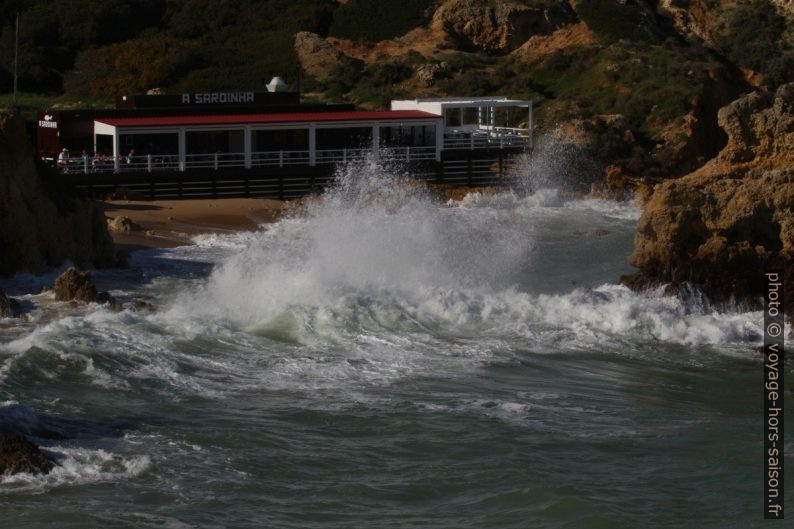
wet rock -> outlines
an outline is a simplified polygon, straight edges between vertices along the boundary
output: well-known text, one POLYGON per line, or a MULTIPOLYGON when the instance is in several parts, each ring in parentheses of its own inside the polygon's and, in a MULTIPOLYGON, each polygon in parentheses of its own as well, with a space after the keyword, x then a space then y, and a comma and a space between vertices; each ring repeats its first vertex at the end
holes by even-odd
POLYGON ((124 216, 119 216, 112 219, 107 219, 108 230, 117 233, 130 233, 134 231, 139 231, 142 229, 140 225, 128 217, 124 216))
POLYGON ((74 267, 70 267, 60 276, 56 280, 54 287, 55 295, 55 299, 59 301, 71 301, 87 303, 93 302, 113 305, 116 301, 106 292, 99 293, 92 279, 90 272, 86 271, 78 272, 74 267))
POLYGON ((141 299, 135 299, 130 305, 130 310, 137 312, 153 312, 155 309, 152 303, 141 299))
POLYGON ((640 271, 623 281, 633 287, 665 283, 677 284, 692 282, 717 301, 735 300, 759 306, 765 283, 764 270, 784 269, 786 312, 791 314, 794 307, 794 145, 794 83, 780 87, 774 96, 755 93, 743 97, 719 111, 719 122, 728 137, 727 145, 718 155, 699 170, 679 179, 667 181, 655 188, 638 223, 634 250, 629 261, 640 271))
POLYGON ((47 474, 55 467, 55 463, 47 456, 39 450, 37 446, 29 441, 23 436, 5 433, 0 435, 0 475, 11 475, 19 473, 47 474))
POLYGON ((98 301, 98 293, 89 271, 79 272, 73 267, 72 266, 56 279, 54 287, 55 293, 55 299, 59 301, 80 301, 88 303, 98 301))
POLYGON ((9 298, 1 288, 0 290, 0 318, 11 318, 16 317, 20 314, 21 308, 18 301, 12 298, 9 298))

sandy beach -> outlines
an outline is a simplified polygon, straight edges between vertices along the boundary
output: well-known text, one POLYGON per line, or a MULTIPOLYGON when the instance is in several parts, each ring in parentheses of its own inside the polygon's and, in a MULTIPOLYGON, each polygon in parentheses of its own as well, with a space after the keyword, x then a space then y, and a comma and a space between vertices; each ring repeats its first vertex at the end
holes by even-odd
POLYGON ((103 203, 106 216, 110 219, 120 216, 128 217, 141 226, 141 230, 127 233, 111 232, 115 243, 123 250, 132 251, 143 248, 166 248, 191 244, 191 238, 201 233, 223 233, 236 231, 257 230, 262 224, 272 222, 282 214, 285 202, 269 199, 229 198, 225 199, 139 201, 119 200, 107 201, 103 203))

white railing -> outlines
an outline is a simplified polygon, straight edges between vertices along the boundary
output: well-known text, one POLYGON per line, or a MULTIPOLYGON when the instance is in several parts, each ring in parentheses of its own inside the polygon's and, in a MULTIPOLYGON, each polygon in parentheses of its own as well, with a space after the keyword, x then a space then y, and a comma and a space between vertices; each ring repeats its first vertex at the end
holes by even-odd
POLYGON ((528 136, 511 133, 490 134, 483 132, 474 132, 472 133, 459 133, 445 134, 444 141, 444 149, 449 150, 455 150, 498 149, 517 147, 523 147, 529 145, 529 140, 528 136))
POLYGON ((281 167, 293 165, 308 165, 310 162, 310 153, 308 150, 304 151, 278 151, 256 152, 252 153, 251 167, 276 166, 281 167))
MULTIPOLYGON (((199 169, 219 170, 226 168, 239 168, 246 167, 245 153, 186 154, 181 161, 179 155, 173 154, 123 156, 115 159, 111 156, 77 157, 56 161, 61 172, 73 174, 86 173, 176 171, 199 169)), ((288 151, 267 151, 251 153, 250 167, 280 167, 311 164, 311 152, 307 150, 292 150, 288 151)), ((409 162, 436 159, 436 146, 420 146, 418 147, 382 147, 377 153, 377 158, 382 161, 402 161, 409 162)), ((374 154, 371 148, 358 149, 327 149, 314 151, 314 165, 337 164, 363 160, 374 154)), ((469 148, 471 141, 465 140, 460 143, 461 147, 456 147, 457 143, 451 143, 453 148, 469 148)), ((478 137, 474 147, 493 146, 478 137)))
POLYGON ((203 154, 191 154, 185 155, 185 160, 184 165, 186 169, 213 169, 217 170, 221 168, 234 167, 245 167, 245 153, 215 153, 209 154, 205 153, 203 154))

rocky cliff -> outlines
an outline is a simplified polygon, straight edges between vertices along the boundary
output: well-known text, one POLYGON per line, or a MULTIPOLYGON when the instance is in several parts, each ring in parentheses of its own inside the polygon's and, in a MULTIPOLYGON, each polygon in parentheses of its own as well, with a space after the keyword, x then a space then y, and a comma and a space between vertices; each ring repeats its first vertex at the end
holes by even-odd
POLYGON ((538 0, 530 2, 504 2, 496 3, 483 0, 450 0, 443 3, 435 12, 432 19, 432 28, 438 32, 445 34, 460 48, 466 50, 476 50, 491 54, 502 54, 514 50, 523 44, 531 37, 537 35, 547 35, 574 20, 576 15, 566 1, 538 0))
POLYGON ((104 215, 96 203, 76 196, 66 188, 59 185, 56 179, 45 177, 38 172, 33 149, 28 140, 24 120, 15 113, 0 111, 0 275, 12 274, 18 271, 41 271, 69 260, 81 266, 111 266, 116 262, 113 243, 107 231, 104 215))
POLYGON ((700 169, 680 179, 666 181, 655 189, 638 224, 634 250, 629 262, 640 270, 624 280, 631 286, 638 288, 668 282, 673 290, 686 282, 695 283, 717 301, 735 300, 757 304, 763 292, 764 281, 763 270, 785 269, 787 311, 791 313, 794 306, 794 144, 794 83, 781 86, 774 94, 756 92, 740 98, 719 110, 718 121, 728 138, 726 147, 713 159, 700 169))

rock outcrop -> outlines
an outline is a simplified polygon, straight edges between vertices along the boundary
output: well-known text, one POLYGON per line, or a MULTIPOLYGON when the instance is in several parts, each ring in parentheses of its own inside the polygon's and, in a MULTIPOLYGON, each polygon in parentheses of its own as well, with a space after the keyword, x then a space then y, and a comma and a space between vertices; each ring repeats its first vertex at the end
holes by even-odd
POLYGON ((74 192, 59 183, 57 175, 43 176, 37 167, 33 148, 28 139, 24 121, 17 113, 0 111, 0 275, 12 274, 18 271, 40 272, 49 267, 57 266, 68 259, 81 266, 112 266, 115 262, 114 247, 106 227, 103 213, 95 202, 76 196, 74 192))
POLYGON ((575 20, 575 15, 567 1, 541 0, 520 3, 514 2, 495 3, 484 0, 451 0, 441 5, 434 13, 432 23, 434 31, 443 32, 462 49, 477 50, 492 54, 505 54, 517 49, 531 37, 537 35, 547 35, 559 28, 575 20))
POLYGON ((360 61, 348 57, 339 49, 315 33, 303 31, 295 34, 294 48, 302 67, 305 72, 319 81, 324 81, 330 78, 338 66, 349 65, 360 65, 360 61))
POLYGON ((56 279, 54 287, 55 297, 56 301, 76 301, 86 303, 105 303, 114 304, 113 298, 106 292, 98 292, 89 271, 78 272, 74 267, 70 267, 56 279))
POLYGON ((128 217, 124 216, 119 216, 112 219, 107 219, 107 227, 110 232, 121 233, 130 233, 134 231, 141 231, 142 229, 140 225, 128 217))
POLYGON ((12 298, 8 298, 4 291, 0 288, 0 318, 11 318, 16 317, 19 313, 19 303, 12 298))
POLYGON ((719 28, 720 18, 715 16, 707 1, 703 0, 660 0, 658 9, 670 17, 675 27, 681 34, 698 38, 706 42, 712 43, 715 35, 719 28))
POLYGON ((436 81, 449 75, 450 69, 449 64, 443 61, 442 62, 425 64, 415 67, 415 75, 418 81, 427 86, 432 86, 436 81))
POLYGON ((703 92, 690 100, 691 110, 679 119, 666 124, 659 133, 663 141, 651 154, 665 176, 680 177, 695 171, 717 155, 726 146, 727 136, 718 120, 718 113, 720 109, 734 101, 741 95, 749 90, 750 86, 745 84, 743 80, 725 68, 716 68, 707 72, 703 85, 703 92))
POLYGON ((794 83, 779 87, 774 95, 757 92, 740 98, 718 112, 718 121, 728 138, 727 145, 718 155, 699 170, 679 179, 666 181, 655 189, 638 224, 634 250, 629 262, 640 271, 623 279, 628 285, 638 288, 668 282, 673 290, 686 282, 694 283, 717 301, 734 300, 756 304, 763 294, 764 270, 785 269, 787 313, 791 314, 794 303, 794 129, 794 83))
POLYGON ((19 473, 46 474, 50 472, 55 466, 54 462, 23 436, 5 433, 0 435, 0 475, 10 475, 19 473))

